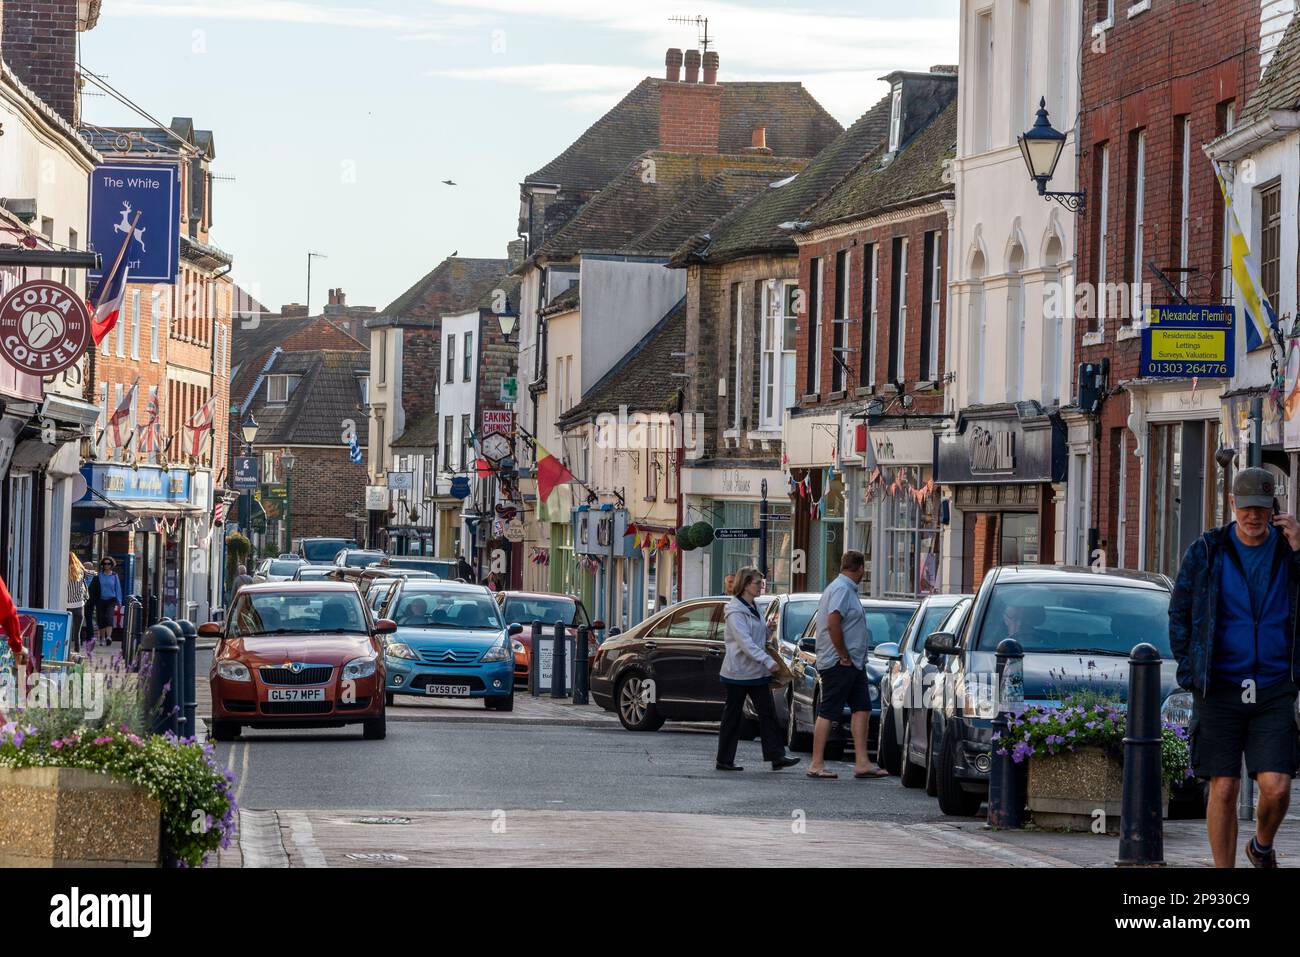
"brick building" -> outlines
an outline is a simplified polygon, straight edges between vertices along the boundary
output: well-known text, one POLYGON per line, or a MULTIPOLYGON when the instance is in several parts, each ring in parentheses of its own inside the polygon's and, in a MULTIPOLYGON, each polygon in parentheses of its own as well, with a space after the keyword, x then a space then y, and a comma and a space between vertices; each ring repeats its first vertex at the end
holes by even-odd
MULTIPOLYGON (((1225 254, 1224 202, 1203 146, 1234 129, 1262 74, 1261 15, 1283 5, 1247 0, 1189 3, 1152 0, 1123 12, 1103 3, 1085 2, 1083 27, 1094 38, 1082 51, 1079 136, 1079 183, 1088 193, 1087 208, 1079 220, 1077 276, 1095 290, 1095 307, 1077 317, 1075 343, 1079 362, 1108 366, 1108 393, 1095 420, 1100 438, 1092 435, 1092 417, 1071 431, 1071 497, 1096 543, 1112 564, 1175 574, 1185 550, 1205 528, 1223 523, 1223 475, 1214 454, 1237 437, 1222 431, 1221 417, 1237 423, 1264 389, 1232 390, 1221 381, 1139 378, 1142 306, 1186 299, 1196 304, 1230 302, 1233 294, 1225 254)), ((1237 352, 1239 364, 1247 359, 1239 320, 1237 352)), ((1266 425, 1276 433, 1278 418, 1274 414, 1266 425)), ((1265 441, 1281 450, 1279 434, 1265 441)))

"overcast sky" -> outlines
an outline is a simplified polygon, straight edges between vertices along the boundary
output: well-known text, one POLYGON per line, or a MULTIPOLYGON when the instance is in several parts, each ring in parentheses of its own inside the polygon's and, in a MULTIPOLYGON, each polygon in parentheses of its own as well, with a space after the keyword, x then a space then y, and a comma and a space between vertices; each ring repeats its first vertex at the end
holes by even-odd
MULTIPOLYGON (((800 80, 843 125, 851 123, 886 91, 877 77, 894 70, 957 62, 959 0, 820 0, 803 8, 776 1, 634 3, 621 0, 351 0, 108 0, 96 28, 82 37, 82 63, 165 123, 180 115, 215 133, 217 175, 232 178, 215 184, 213 242, 234 256, 236 279, 272 309, 306 296, 306 252, 327 254, 313 265, 312 300, 316 312, 330 286, 344 287, 350 304, 385 306, 448 254, 501 258, 516 226, 519 181, 554 157, 646 75, 661 76, 665 49, 696 45, 696 27, 670 22, 670 16, 704 14, 720 55, 720 80, 800 80)), ((99 125, 143 125, 143 120, 109 98, 86 98, 85 119, 99 125)))

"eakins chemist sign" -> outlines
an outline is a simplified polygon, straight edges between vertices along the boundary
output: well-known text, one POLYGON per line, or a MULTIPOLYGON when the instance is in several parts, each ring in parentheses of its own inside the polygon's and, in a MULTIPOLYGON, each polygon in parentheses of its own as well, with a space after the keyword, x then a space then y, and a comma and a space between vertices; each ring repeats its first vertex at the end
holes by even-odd
POLYGON ((91 320, 85 304, 73 290, 58 282, 38 279, 17 286, 0 300, 0 354, 19 371, 43 377, 57 374, 72 366, 85 353, 91 337, 91 320))

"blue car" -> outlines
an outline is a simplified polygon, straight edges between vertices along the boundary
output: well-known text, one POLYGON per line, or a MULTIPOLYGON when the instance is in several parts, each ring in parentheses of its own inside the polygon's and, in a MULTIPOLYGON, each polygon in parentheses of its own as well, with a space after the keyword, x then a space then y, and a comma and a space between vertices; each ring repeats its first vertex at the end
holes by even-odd
POLYGON ((425 579, 409 579, 396 584, 386 604, 386 615, 398 626, 388 637, 385 652, 387 704, 392 704, 396 695, 465 699, 481 698, 488 710, 513 711, 513 676, 516 639, 504 622, 491 592, 483 586, 425 579))

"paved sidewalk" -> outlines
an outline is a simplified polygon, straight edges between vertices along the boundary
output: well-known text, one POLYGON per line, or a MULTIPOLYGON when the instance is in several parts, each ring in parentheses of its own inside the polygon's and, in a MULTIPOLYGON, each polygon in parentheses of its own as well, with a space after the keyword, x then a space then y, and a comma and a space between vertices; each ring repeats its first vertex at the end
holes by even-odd
POLYGON ((411 696, 397 696, 387 712, 388 721, 418 720, 467 721, 514 724, 557 725, 604 728, 618 726, 618 716, 593 704, 575 705, 568 699, 554 699, 544 696, 534 697, 516 689, 513 712, 503 712, 488 710, 481 700, 422 699, 411 696))

